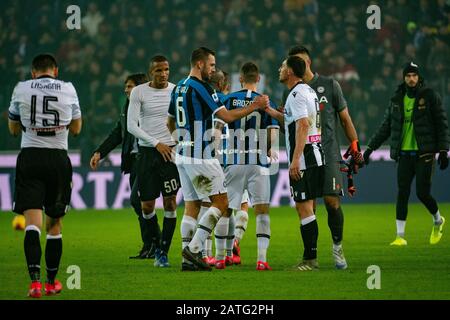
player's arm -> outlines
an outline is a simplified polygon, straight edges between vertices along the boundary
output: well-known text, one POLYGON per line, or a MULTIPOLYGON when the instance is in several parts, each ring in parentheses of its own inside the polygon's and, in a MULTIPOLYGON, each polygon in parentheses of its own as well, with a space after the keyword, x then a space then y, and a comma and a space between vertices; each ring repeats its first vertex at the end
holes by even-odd
MULTIPOLYGON (((275 119, 279 122, 280 126, 283 127, 284 125, 284 116, 283 112, 276 109, 270 106, 263 110, 271 117, 275 119)), ((284 110, 283 108, 282 110, 284 110)))
POLYGON ((307 137, 309 128, 308 118, 307 117, 296 120, 296 142, 292 160, 289 170, 289 174, 294 181, 297 181, 301 179, 300 170, 300 159, 305 147, 307 137))
POLYGON ((245 108, 238 108, 231 110, 229 110, 224 107, 216 110, 215 116, 220 119, 227 123, 230 123, 247 116, 255 111, 259 110, 263 110, 268 107, 269 101, 268 96, 264 95, 260 95, 254 99, 252 104, 245 108))
POLYGON ((21 128, 20 121, 17 121, 9 119, 8 122, 8 126, 10 134, 14 136, 15 137, 19 135, 22 129, 21 128))
POLYGON ((336 80, 333 80, 333 88, 332 105, 335 109, 339 116, 342 127, 346 136, 350 143, 350 145, 345 154, 344 157, 346 160, 350 154, 357 165, 362 166, 363 164, 363 158, 359 144, 358 137, 354 126, 347 108, 347 103, 342 91, 342 88, 336 80))
POLYGON ((363 155, 366 166, 369 162, 370 156, 372 152, 380 147, 386 139, 388 139, 391 133, 391 106, 389 106, 385 112, 383 121, 376 132, 371 138, 368 143, 367 148, 363 155))
POLYGON ((92 156, 90 161, 90 165, 91 169, 96 170, 101 159, 103 159, 110 152, 122 142, 122 125, 120 117, 116 125, 105 140, 101 144, 94 152, 92 156))
POLYGON ((18 83, 14 89, 12 94, 11 101, 8 111, 8 126, 10 134, 14 136, 15 137, 19 135, 22 129, 20 121, 20 117, 19 102, 18 96, 19 88, 18 90, 19 85, 18 83))
POLYGON ((342 127, 346 136, 350 143, 350 145, 346 153, 352 156, 352 157, 358 165, 362 165, 364 160, 362 156, 357 134, 350 115, 346 107, 339 112, 339 116, 342 127))
POLYGON ((81 117, 77 119, 72 119, 72 120, 68 126, 68 127, 70 134, 74 136, 78 136, 80 134, 82 126, 82 121, 81 117))
POLYGON ((277 161, 279 156, 278 152, 279 148, 278 142, 279 132, 279 127, 269 127, 268 130, 268 156, 270 157, 271 161, 277 161))

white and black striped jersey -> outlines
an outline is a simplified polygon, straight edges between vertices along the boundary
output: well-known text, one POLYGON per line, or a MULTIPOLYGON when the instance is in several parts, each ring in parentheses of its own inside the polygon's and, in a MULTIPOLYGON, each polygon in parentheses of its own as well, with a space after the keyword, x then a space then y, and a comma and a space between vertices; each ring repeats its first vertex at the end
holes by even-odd
POLYGON ((324 165, 324 158, 321 145, 321 136, 320 113, 319 105, 317 95, 311 87, 303 82, 298 82, 290 91, 285 104, 284 114, 285 126, 286 149, 289 159, 289 164, 291 163, 295 148, 296 142, 296 121, 303 118, 307 118, 309 123, 309 129, 304 150, 300 158, 300 170, 304 170, 313 167, 324 165))
POLYGON ((74 87, 71 82, 65 82, 48 76, 44 76, 36 79, 20 82, 16 86, 13 92, 9 109, 9 119, 16 121, 20 121, 23 129, 21 144, 21 148, 27 148, 32 147, 37 148, 68 149, 68 126, 72 120, 81 118, 81 113, 78 96, 74 87))

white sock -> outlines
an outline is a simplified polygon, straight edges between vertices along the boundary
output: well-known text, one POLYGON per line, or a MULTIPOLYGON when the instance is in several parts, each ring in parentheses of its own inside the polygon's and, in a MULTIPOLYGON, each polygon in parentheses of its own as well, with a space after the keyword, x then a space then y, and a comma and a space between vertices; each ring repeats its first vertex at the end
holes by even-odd
POLYGON ((221 213, 219 209, 214 207, 210 207, 199 222, 197 229, 192 240, 189 244, 189 248, 193 253, 197 253, 203 249, 204 243, 207 238, 211 233, 220 217, 221 217, 221 213))
POLYGON ((312 215, 307 217, 303 219, 301 219, 301 225, 305 225, 314 221, 315 219, 316 221, 316 217, 313 213, 312 215))
POLYGON ((405 231, 406 220, 396 220, 397 236, 402 237, 404 237, 405 231))
MULTIPOLYGON (((202 257, 205 258, 206 256, 210 256, 208 254, 208 246, 212 246, 211 240, 210 238, 212 237, 208 237, 207 240, 205 240, 204 246, 201 251, 202 251, 202 257)), ((207 207, 201 206, 200 209, 199 214, 197 218, 197 221, 200 221, 209 208, 207 207)))
POLYGON ((177 215, 176 211, 165 211, 164 213, 164 217, 167 218, 172 219, 177 217, 177 215))
POLYGON ((248 222, 248 214, 246 211, 240 210, 236 212, 235 221, 235 237, 238 243, 241 241, 247 228, 248 222))
MULTIPOLYGON (((180 229, 182 241, 182 250, 190 243, 194 234, 196 229, 197 221, 193 218, 189 216, 185 215, 184 214, 181 223, 180 229)), ((183 258, 182 262, 189 262, 183 258)))
POLYGON ((433 218, 434 224, 438 225, 440 224, 442 220, 441 217, 439 209, 433 216, 432 214, 433 218))
POLYGON ((217 223, 215 230, 215 235, 216 253, 215 258, 216 256, 216 260, 224 260, 225 256, 226 241, 227 239, 229 224, 229 217, 224 217, 222 216, 217 223))
POLYGON ((204 246, 205 248, 204 253, 204 257, 206 256, 211 257, 213 256, 212 249, 213 242, 211 234, 205 241, 205 245, 204 246))
POLYGON ((271 232, 270 229, 270 219, 269 214, 258 214, 256 217, 256 232, 258 248, 258 261, 266 262, 267 258, 267 248, 269 247, 270 237, 271 232))
POLYGON ((156 213, 155 210, 151 213, 147 214, 143 212, 142 213, 143 218, 147 220, 149 220, 154 217, 156 213))
POLYGON ((226 246, 226 255, 230 257, 232 257, 233 247, 234 242, 235 224, 235 219, 234 214, 232 214, 229 219, 228 234, 227 233, 226 246))

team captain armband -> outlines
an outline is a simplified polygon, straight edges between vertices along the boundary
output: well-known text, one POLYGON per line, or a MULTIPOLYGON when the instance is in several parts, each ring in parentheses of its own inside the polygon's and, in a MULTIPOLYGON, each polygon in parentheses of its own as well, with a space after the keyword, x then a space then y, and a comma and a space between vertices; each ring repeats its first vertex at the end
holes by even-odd
POLYGON ((321 136, 320 134, 318 135, 309 135, 307 139, 308 141, 308 143, 317 143, 321 142, 321 136))

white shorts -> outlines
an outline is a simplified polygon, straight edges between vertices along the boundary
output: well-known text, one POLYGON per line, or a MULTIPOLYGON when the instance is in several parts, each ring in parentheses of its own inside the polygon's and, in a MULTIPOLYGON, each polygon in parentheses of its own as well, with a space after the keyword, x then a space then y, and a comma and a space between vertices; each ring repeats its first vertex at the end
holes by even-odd
POLYGON ((250 201, 253 206, 260 204, 270 204, 270 175, 269 168, 262 167, 258 165, 233 165, 226 167, 225 172, 226 182, 228 193, 229 208, 236 210, 239 210, 243 201, 244 190, 247 190, 250 201))
POLYGON ((225 186, 225 177, 222 168, 218 159, 198 159, 182 156, 177 154, 175 160, 179 173, 182 191, 185 201, 192 201, 201 200, 213 195, 227 193, 227 189, 225 186))
MULTIPOLYGON (((249 201, 249 197, 248 192, 247 190, 244 190, 244 192, 242 196, 242 199, 241 204, 247 203, 249 201)), ((204 198, 206 199, 202 199, 202 202, 208 203, 212 203, 211 202, 209 198, 204 198)))

